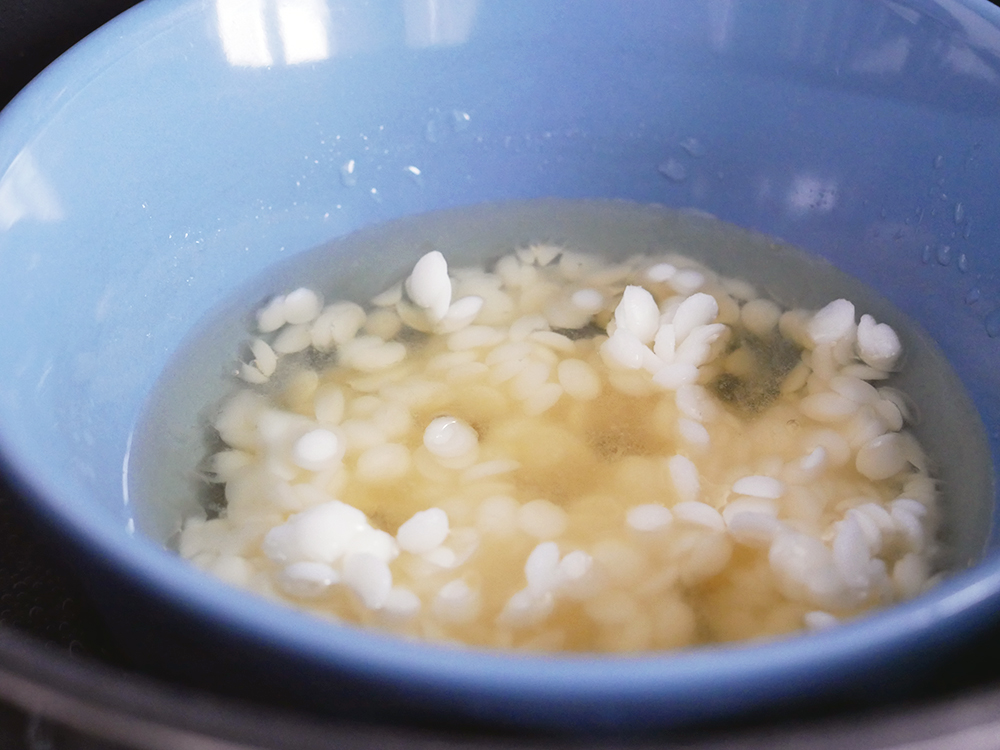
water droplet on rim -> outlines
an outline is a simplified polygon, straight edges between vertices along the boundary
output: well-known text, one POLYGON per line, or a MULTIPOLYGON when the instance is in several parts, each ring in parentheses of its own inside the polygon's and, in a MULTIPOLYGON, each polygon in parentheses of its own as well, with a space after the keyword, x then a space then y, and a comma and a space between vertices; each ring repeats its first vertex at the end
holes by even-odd
POLYGON ((974 287, 968 291, 965 296, 965 303, 969 305, 973 304, 979 300, 981 296, 981 291, 976 287, 974 287))
POLYGON ((989 336, 993 338, 1000 336, 1000 309, 997 309, 987 315, 984 321, 986 330, 989 336))
POLYGON ((963 221, 965 216, 965 212, 963 204, 959 202, 960 203, 956 203, 954 211, 954 220, 956 224, 961 224, 963 221))
POLYGON ((927 244, 923 249, 921 258, 923 263, 927 265, 930 261, 932 256, 932 248, 927 244))
POLYGON ((658 165, 658 171, 664 176, 674 182, 680 182, 685 180, 688 175, 687 168, 673 157, 658 165))
POLYGON ((967 256, 963 253, 961 253, 958 258, 957 266, 960 272, 965 273, 968 269, 968 261, 967 256))
POLYGON ((952 250, 950 246, 946 245, 942 245, 937 249, 936 258, 939 265, 945 266, 949 265, 952 259, 952 250))
POLYGON ((943 155, 937 155, 934 160, 933 165, 935 169, 939 169, 943 167, 944 161, 943 155))
POLYGON ((679 143, 680 147, 686 151, 691 156, 697 158, 705 155, 705 148, 697 138, 689 137, 684 139, 679 143))
POLYGON ((355 160, 351 159, 341 166, 340 171, 340 178, 343 185, 347 187, 353 187, 357 182, 357 176, 355 170, 356 165, 355 160))

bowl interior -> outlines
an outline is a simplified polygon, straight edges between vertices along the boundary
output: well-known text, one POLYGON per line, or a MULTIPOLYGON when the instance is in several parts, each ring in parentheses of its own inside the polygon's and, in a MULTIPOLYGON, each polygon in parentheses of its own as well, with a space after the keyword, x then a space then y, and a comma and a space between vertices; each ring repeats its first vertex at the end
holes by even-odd
MULTIPOLYGON (((962 579, 988 586, 977 598, 947 600, 956 611, 986 606, 998 564, 992 480, 969 468, 994 462, 1000 448, 1000 200, 1000 14, 985 2, 822 0, 811 4, 641 1, 626 4, 447 1, 435 2, 163 2, 148 0, 72 50, 2 112, 0 125, 0 449, 13 475, 82 546, 130 568, 131 574, 177 598, 246 618, 252 605, 207 583, 213 598, 195 592, 203 584, 160 549, 179 512, 140 508, 124 488, 133 432, 154 384, 205 315, 276 263, 361 228, 432 210, 531 198, 614 199, 694 208, 807 249, 861 280, 923 327, 953 366, 987 429, 989 452, 975 455, 942 433, 938 443, 949 458, 944 480, 978 501, 953 523, 958 567, 984 554, 985 563, 962 579)), ((914 629, 928 611, 916 605, 900 614, 914 629)), ((386 255, 400 274, 414 253, 386 255)), ((277 633, 288 627, 268 612, 277 633)))

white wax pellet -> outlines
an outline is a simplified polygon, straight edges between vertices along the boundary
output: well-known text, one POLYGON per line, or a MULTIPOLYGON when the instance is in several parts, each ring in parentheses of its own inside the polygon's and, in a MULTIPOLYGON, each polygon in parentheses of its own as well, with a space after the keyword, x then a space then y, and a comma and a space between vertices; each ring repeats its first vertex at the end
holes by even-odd
POLYGON ((870 553, 868 542, 856 518, 849 514, 843 521, 839 522, 832 546, 834 563, 844 582, 850 587, 865 590, 870 585, 869 570, 870 553))
POLYGON ((561 360, 557 368, 557 375, 559 383, 570 397, 582 401, 588 401, 597 398, 601 391, 601 381, 595 369, 585 361, 573 358, 561 360))
POLYGON ((750 497, 740 497, 727 503, 725 507, 721 510, 721 514, 724 520, 728 525, 732 517, 737 514, 745 512, 758 513, 769 515, 776 518, 778 511, 776 503, 772 500, 764 498, 750 497))
POLYGON ((672 323, 665 323, 660 326, 654 339, 653 350, 656 355, 667 364, 673 362, 676 352, 676 337, 675 330, 672 323))
POLYGON ((562 534, 566 527, 568 519, 565 510, 545 499, 538 499, 529 502, 520 507, 517 513, 517 522, 520 529, 529 535, 542 540, 552 539, 562 534))
POLYGON ((726 525, 722 516, 716 509, 705 503, 694 501, 685 501, 677 504, 672 508, 673 517, 679 521, 706 527, 712 530, 721 532, 726 530, 726 525))
POLYGON ((479 296, 467 296, 459 299, 450 306, 438 325, 438 330, 443 333, 453 332, 472 324, 484 306, 484 299, 479 296))
POLYGON ((559 563, 559 572, 561 580, 564 584, 577 582, 582 580, 593 569, 593 559, 591 555, 582 550, 575 550, 566 554, 559 563))
POLYGON ((625 288, 622 298, 615 311, 615 320, 619 330, 624 329, 630 332, 640 341, 645 344, 651 344, 659 326, 659 309, 655 300, 647 290, 638 286, 630 285, 625 288))
POLYGON ((313 321, 320 313, 322 306, 322 300, 319 295, 312 290, 303 287, 290 292, 285 296, 284 307, 286 322, 290 324, 304 324, 313 321))
POLYGON ((488 326, 474 326, 470 325, 449 335, 447 345, 450 351, 461 351, 478 348, 495 346, 504 341, 505 335, 501 330, 488 326))
POLYGON ((832 391, 859 404, 867 404, 876 402, 879 398, 878 392, 874 386, 859 378, 840 375, 830 379, 829 385, 832 391))
POLYGON ((668 469, 678 497, 682 501, 695 501, 700 493, 700 482, 697 468, 691 460, 681 455, 675 455, 668 460, 668 469))
POLYGON ((376 336, 360 336, 343 344, 338 351, 339 362, 344 366, 366 372, 375 372, 389 368, 405 359, 407 349, 403 343, 396 341, 384 342, 376 336))
POLYGON ((385 613, 395 619, 410 619, 418 614, 422 605, 420 598, 412 591, 403 587, 392 587, 382 608, 385 613))
POLYGON ((780 480, 766 476, 753 475, 744 477, 736 481, 731 488, 735 494, 771 499, 776 499, 784 495, 785 485, 780 480))
POLYGON ((395 538, 386 532, 375 529, 364 529, 351 539, 345 551, 345 555, 349 555, 362 552, 370 554, 388 563, 395 559, 399 554, 399 547, 395 538))
POLYGON ((806 396, 799 402, 799 410, 806 416, 819 422, 828 423, 842 422, 852 416, 858 409, 857 402, 833 392, 821 392, 806 396))
POLYGON ((339 572, 327 564, 307 561, 288 564, 282 571, 279 577, 279 584, 283 591, 293 596, 302 597, 315 597, 321 595, 332 585, 339 582, 341 577, 339 572))
POLYGON ((640 369, 643 365, 646 355, 649 350, 635 334, 624 328, 617 328, 611 336, 600 345, 600 353, 605 363, 610 367, 628 369, 640 369))
POLYGON ((284 305, 285 299, 283 296, 277 296, 272 299, 262 308, 258 310, 256 315, 257 319, 258 329, 261 333, 270 333, 282 327, 286 322, 284 305))
POLYGON ((604 305, 604 296, 598 291, 594 289, 580 289, 573 293, 571 297, 571 303, 583 311, 590 313, 595 313, 601 310, 604 305))
POLYGON ((510 392, 513 397, 519 400, 524 400, 530 397, 544 384, 548 381, 551 373, 551 366, 544 362, 529 360, 511 381, 510 392))
POLYGON ((392 587, 392 574, 386 562, 378 557, 369 553, 362 552, 348 555, 344 560, 342 574, 344 583, 348 585, 369 609, 380 609, 386 602, 392 587))
POLYGON ((690 446, 700 449, 707 447, 710 443, 710 435, 706 427, 700 422, 687 418, 679 418, 677 422, 678 433, 682 440, 690 446))
POLYGON ((781 525, 772 513, 744 510, 731 513, 728 517, 724 516, 730 536, 737 542, 746 546, 768 548, 781 525))
POLYGON ((684 269, 678 271, 668 279, 670 285, 678 294, 687 295, 693 294, 703 287, 707 279, 704 274, 694 269, 684 269))
POLYGON ((448 416, 443 416, 432 420, 424 431, 423 442, 426 448, 434 455, 440 458, 450 459, 470 455, 478 446, 478 436, 474 429, 465 422, 457 418, 448 416))
POLYGON ((556 588, 560 580, 559 571, 560 555, 558 546, 555 542, 549 541, 538 544, 529 555, 524 566, 524 572, 527 583, 527 587, 536 597, 556 588))
POLYGON ((715 298, 708 294, 702 293, 696 293, 681 302, 674 315, 672 322, 676 340, 679 346, 695 328, 713 323, 719 312, 719 307, 715 298))
POLYGON ((544 383, 537 388, 533 393, 523 400, 523 408, 526 415, 533 416, 537 416, 542 414, 552 408, 559 400, 564 392, 561 385, 554 383, 544 383))
POLYGON ((367 448, 358 457, 356 465, 356 474, 358 478, 369 483, 381 484, 394 481, 399 479, 407 474, 411 465, 411 457, 409 449, 404 445, 397 443, 385 443, 367 448))
POLYGON ((859 473, 874 481, 886 479, 896 474, 906 468, 908 462, 901 438, 900 433, 887 433, 871 440, 861 447, 858 451, 856 459, 856 467, 859 473))
POLYGON ((447 261, 439 251, 432 251, 419 258, 405 284, 407 293, 412 301, 420 307, 426 309, 434 320, 441 320, 446 314, 451 302, 452 287, 448 272, 447 261))
POLYGON ((668 263, 659 263, 652 266, 646 270, 646 277, 651 281, 657 283, 667 281, 673 277, 677 272, 676 267, 668 263))
POLYGON ((541 596, 536 596, 529 589, 525 588, 517 592, 509 598, 497 619, 498 624, 511 627, 526 627, 540 623, 550 614, 554 606, 554 597, 549 591, 541 596))
POLYGON ((343 419, 345 408, 345 398, 342 390, 335 386, 323 386, 317 390, 314 400, 314 411, 316 418, 319 422, 332 425, 337 424, 343 419))
POLYGON ((692 364, 674 362, 664 366, 653 375, 653 381, 663 388, 670 390, 676 390, 682 386, 688 384, 695 383, 698 378, 698 367, 692 364))
POLYGON ((345 449, 344 442, 332 431, 322 428, 318 428, 310 431, 301 436, 294 444, 292 450, 292 459, 295 464, 307 470, 316 471, 327 468, 337 462, 343 457, 345 449))
POLYGON ((310 330, 313 346, 322 351, 328 350, 335 345, 341 345, 354 338, 364 325, 367 319, 367 315, 362 307, 352 302, 336 302, 326 307, 314 321, 310 330))
POLYGON ((676 392, 675 401, 679 411, 688 418, 702 422, 710 421, 716 418, 718 414, 718 406, 709 392, 702 386, 694 384, 687 384, 679 387, 676 392))
POLYGON ((857 524, 865 538, 870 556, 876 554, 881 550, 883 543, 883 535, 882 530, 879 526, 868 514, 859 511, 855 508, 850 508, 845 515, 845 518, 852 518, 853 522, 857 524))
POLYGON ((489 461, 485 461, 474 465, 465 470, 462 475, 463 481, 472 482, 482 479, 512 472, 520 468, 520 463, 511 459, 496 459, 489 461))
POLYGON ((247 363, 241 363, 238 373, 239 377, 250 384, 262 384, 267 382, 269 378, 255 366, 247 363))
POLYGON ((771 333, 777 325, 782 313, 781 309, 772 301, 765 299, 753 299, 745 303, 740 311, 740 320, 744 327, 752 333, 762 337, 771 333))
POLYGON ((816 610, 808 612, 803 615, 803 624, 810 630, 816 631, 825 630, 835 626, 839 624, 839 620, 832 614, 824 611, 816 610))
POLYGON ((304 350, 310 346, 312 342, 311 331, 308 325, 300 324, 302 325, 291 325, 287 326, 280 331, 273 343, 273 347, 274 351, 280 354, 287 354, 299 352, 304 350))
POLYGON ((899 596, 908 598, 915 596, 921 592, 929 576, 928 564, 921 555, 914 553, 908 553, 901 558, 892 567, 892 583, 899 596))
POLYGON ((396 305, 402 298, 403 283, 397 283, 372 298, 371 303, 377 307, 391 307, 396 305))
POLYGON ((628 509, 626 516, 626 523, 633 529, 644 532, 660 531, 669 526, 673 519, 673 515, 669 509, 664 506, 656 504, 641 504, 628 509))
POLYGON ((418 512, 400 526, 396 536, 399 545, 403 550, 416 554, 422 554, 442 545, 449 533, 449 520, 447 514, 444 510, 435 507, 418 512))
POLYGON ((902 350, 901 344, 895 331, 887 324, 877 324, 872 316, 866 314, 861 317, 857 332, 857 348, 860 358, 867 364, 879 370, 887 371, 893 368, 902 350))
POLYGON ((541 344, 558 352, 569 354, 576 352, 576 345, 573 340, 562 334, 553 331, 545 330, 536 331, 529 335, 528 339, 533 342, 541 344))
POLYGON ((444 585, 438 592, 431 605, 432 612, 440 620, 453 623, 466 623, 472 621, 479 613, 479 596, 463 579, 456 579, 444 585))
POLYGON ((855 309, 853 304, 845 299, 839 299, 829 303, 815 314, 808 324, 807 331, 810 337, 815 344, 835 343, 842 340, 853 337, 855 329, 855 309))
POLYGON ((520 505, 514 498, 504 495, 496 495, 487 498, 481 502, 477 511, 476 527, 483 535, 507 536, 516 532, 518 526, 517 517, 520 505))

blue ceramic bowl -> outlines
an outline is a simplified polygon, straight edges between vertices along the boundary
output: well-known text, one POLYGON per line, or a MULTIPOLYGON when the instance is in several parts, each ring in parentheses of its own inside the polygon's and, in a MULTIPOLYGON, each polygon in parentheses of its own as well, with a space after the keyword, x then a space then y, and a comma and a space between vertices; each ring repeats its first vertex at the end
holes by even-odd
POLYGON ((78 566, 128 649, 151 668, 235 692, 252 683, 268 698, 351 715, 437 717, 557 729, 641 729, 734 715, 788 701, 917 682, 928 659, 990 624, 1000 601, 1000 570, 991 491, 966 514, 986 548, 963 551, 980 562, 912 602, 824 633, 769 643, 625 658, 511 656, 422 645, 326 624, 228 588, 190 568, 161 546, 175 511, 140 507, 123 490, 131 435, 153 385, 184 338, 219 299, 278 260, 361 228, 416 213, 489 201, 545 197, 625 199, 693 207, 802 246, 865 281, 922 324, 949 358, 986 426, 995 463, 1000 437, 1000 11, 983 0, 662 1, 410 0, 362 3, 349 0, 148 0, 82 42, 41 75, 0 114, 0 449, 4 468, 78 566))

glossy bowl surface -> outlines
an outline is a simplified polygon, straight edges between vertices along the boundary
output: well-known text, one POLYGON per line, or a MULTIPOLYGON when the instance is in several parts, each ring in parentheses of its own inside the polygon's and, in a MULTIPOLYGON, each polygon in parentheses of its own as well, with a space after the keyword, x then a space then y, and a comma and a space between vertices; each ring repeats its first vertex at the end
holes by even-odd
POLYGON ((132 507, 123 488, 132 432, 154 383, 183 339, 219 299, 278 260, 355 230, 411 214, 484 202, 547 197, 617 199, 693 207, 808 249, 869 284, 926 328, 955 366, 986 426, 995 463, 1000 441, 1000 11, 978 0, 899 0, 558 2, 439 0, 365 3, 333 0, 147 0, 82 42, 42 74, 0 114, 0 454, 9 474, 78 561, 125 640, 151 663, 237 692, 253 678, 278 699, 326 711, 381 716, 436 716, 557 729, 657 727, 737 714, 794 700, 917 680, 925 659, 991 623, 1000 599, 1000 562, 990 506, 974 512, 988 546, 983 561, 915 601, 822 634, 765 644, 626 658, 541 658, 446 649, 330 626, 231 589, 194 571, 161 547, 168 520, 132 507))

